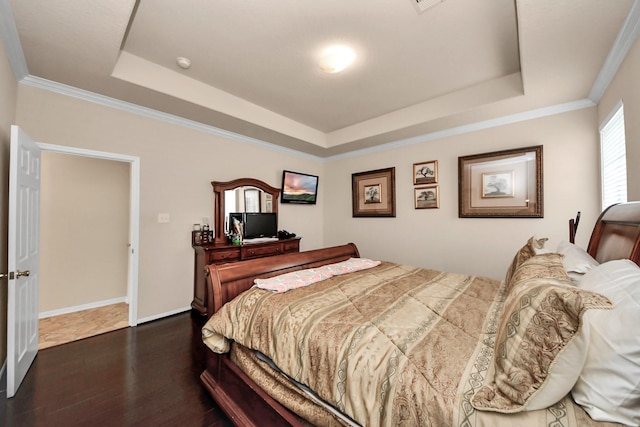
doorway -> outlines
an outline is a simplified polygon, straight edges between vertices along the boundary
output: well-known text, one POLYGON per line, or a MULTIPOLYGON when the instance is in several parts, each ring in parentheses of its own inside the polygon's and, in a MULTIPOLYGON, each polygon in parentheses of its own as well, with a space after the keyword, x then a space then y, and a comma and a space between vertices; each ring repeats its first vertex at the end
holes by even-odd
POLYGON ((137 326, 138 235, 139 223, 139 158, 122 155, 48 144, 39 144, 43 152, 43 182, 47 178, 56 190, 51 192, 61 199, 53 204, 54 208, 65 212, 50 215, 59 219, 56 223, 47 222, 47 211, 42 212, 41 229, 43 252, 56 251, 49 259, 59 258, 59 262, 47 262, 47 254, 43 253, 44 259, 41 280, 47 282, 47 263, 52 281, 44 286, 41 293, 47 300, 47 305, 40 304, 40 312, 44 312, 46 316, 62 314, 57 318, 72 317, 81 310, 89 309, 104 313, 110 307, 121 307, 126 303, 126 326, 137 326), (48 161, 57 167, 57 180, 46 177, 48 161), (69 293, 66 297, 55 294, 58 290, 69 293), (65 186, 66 179, 68 191, 54 186, 65 186), (73 179, 87 181, 73 183, 73 179))

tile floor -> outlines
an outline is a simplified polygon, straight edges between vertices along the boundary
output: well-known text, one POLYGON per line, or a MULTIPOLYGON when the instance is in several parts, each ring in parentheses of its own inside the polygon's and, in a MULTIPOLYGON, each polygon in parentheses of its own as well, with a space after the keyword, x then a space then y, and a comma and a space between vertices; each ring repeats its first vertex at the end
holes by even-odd
POLYGON ((128 327, 128 312, 129 306, 125 302, 112 305, 55 316, 39 320, 39 349, 46 348, 115 330, 128 327))

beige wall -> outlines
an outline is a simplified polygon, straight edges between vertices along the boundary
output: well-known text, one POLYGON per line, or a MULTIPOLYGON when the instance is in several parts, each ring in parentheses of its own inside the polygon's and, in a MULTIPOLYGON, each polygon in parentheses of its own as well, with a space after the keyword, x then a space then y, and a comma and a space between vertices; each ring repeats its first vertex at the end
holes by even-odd
POLYGON ((125 297, 127 293, 129 214, 129 163, 43 151, 41 164, 40 273, 39 309, 41 313, 125 297))
MULTIPOLYGON (((17 95, 17 84, 11 67, 8 61, 4 45, 0 41, 0 183, 0 232, 0 273, 7 273, 8 206, 8 185, 10 141, 10 128, 15 119, 17 95)), ((6 348, 7 280, 5 279, 0 282, 0 367, 6 358, 6 348)))
MULTIPOLYGON (((213 195, 210 181, 215 180, 225 181, 242 177, 256 177, 275 187, 280 187, 282 169, 292 169, 322 176, 323 163, 310 157, 258 146, 182 127, 20 84, 18 91, 17 123, 36 141, 140 157, 141 182, 138 315, 140 320, 189 307, 193 294, 193 252, 190 234, 193 224, 201 222, 203 217, 213 217, 213 195), (170 224, 157 223, 158 213, 170 213, 170 224)), ((282 206, 279 210, 279 227, 302 235, 301 250, 314 249, 323 246, 323 198, 326 193, 321 184, 318 206, 282 206)))
POLYGON ((577 111, 427 142, 331 162, 327 166, 324 177, 324 185, 331 189, 324 204, 325 244, 330 245, 353 240, 359 247, 362 256, 393 261, 441 270, 487 276, 502 279, 513 256, 531 235, 545 236, 551 239, 550 246, 555 247, 560 240, 568 238, 568 221, 579 210, 583 212, 576 242, 585 248, 591 231, 599 212, 597 167, 598 154, 597 114, 595 107, 577 111), (458 218, 458 157, 468 155, 543 144, 544 174, 544 219, 520 219, 458 218), (351 173, 388 167, 396 167, 396 218, 352 218, 351 197, 351 173), (413 163, 438 160, 438 184, 440 188, 440 209, 414 210, 413 193, 413 163))
POLYGON ((640 200, 640 94, 640 49, 640 39, 637 39, 618 71, 615 77, 607 89, 598 106, 598 123, 601 124, 619 101, 622 100, 624 105, 627 163, 628 201, 635 201, 640 200))

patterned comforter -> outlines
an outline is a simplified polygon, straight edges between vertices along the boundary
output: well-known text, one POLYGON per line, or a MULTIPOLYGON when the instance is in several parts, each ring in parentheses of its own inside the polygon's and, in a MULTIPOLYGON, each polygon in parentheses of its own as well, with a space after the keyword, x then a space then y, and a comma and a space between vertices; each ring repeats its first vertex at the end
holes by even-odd
POLYGON ((292 378, 310 387, 324 400, 363 426, 427 426, 596 425, 568 397, 549 409, 508 415, 477 411, 470 404, 471 397, 484 383, 491 366, 496 329, 505 297, 504 287, 498 280, 436 271, 384 262, 375 268, 332 278, 306 287, 280 294, 253 288, 223 306, 203 327, 203 340, 214 352, 223 353, 229 351, 231 340, 263 353, 292 378))

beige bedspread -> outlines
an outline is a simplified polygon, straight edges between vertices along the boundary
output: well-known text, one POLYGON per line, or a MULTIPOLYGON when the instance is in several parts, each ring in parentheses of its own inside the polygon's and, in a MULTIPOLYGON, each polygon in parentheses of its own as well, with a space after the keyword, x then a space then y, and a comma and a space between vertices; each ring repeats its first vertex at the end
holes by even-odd
POLYGON ((229 351, 229 339, 262 352, 274 361, 282 371, 314 390, 320 397, 364 426, 474 426, 551 425, 562 426, 595 425, 569 397, 546 410, 509 415, 475 411, 469 403, 470 398, 484 382, 492 360, 495 332, 505 292, 500 282, 490 279, 435 271, 384 262, 373 269, 332 278, 308 287, 280 294, 253 288, 226 305, 207 322, 203 329, 203 341, 214 351, 221 353, 229 351))

